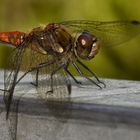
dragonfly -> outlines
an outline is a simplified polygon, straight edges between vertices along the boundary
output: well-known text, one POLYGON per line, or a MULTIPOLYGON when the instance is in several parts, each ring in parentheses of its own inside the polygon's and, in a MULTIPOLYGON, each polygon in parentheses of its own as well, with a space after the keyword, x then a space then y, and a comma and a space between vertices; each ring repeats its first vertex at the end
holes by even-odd
POLYGON ((10 111, 10 107, 12 103, 13 97, 14 92, 17 85, 26 75, 32 73, 34 80, 33 84, 43 99, 47 99, 50 95, 57 100, 57 96, 61 96, 62 93, 71 95, 71 84, 70 77, 78 84, 83 84, 72 73, 69 68, 70 64, 79 74, 79 75, 83 77, 100 88, 105 87, 105 83, 100 80, 96 75, 83 61, 89 61, 93 59, 98 53, 101 47, 108 47, 118 45, 131 39, 138 35, 140 32, 140 22, 135 20, 131 21, 109 21, 105 22, 99 21, 78 20, 68 21, 56 23, 50 23, 45 26, 33 28, 29 33, 18 31, 4 32, 0 32, 0 42, 9 46, 12 46, 13 49, 7 61, 8 68, 4 72, 4 101, 6 106, 6 110, 7 114, 6 117, 7 119, 10 111), (92 77, 86 76, 91 73, 92 77), (19 72, 22 71, 22 74, 19 72))

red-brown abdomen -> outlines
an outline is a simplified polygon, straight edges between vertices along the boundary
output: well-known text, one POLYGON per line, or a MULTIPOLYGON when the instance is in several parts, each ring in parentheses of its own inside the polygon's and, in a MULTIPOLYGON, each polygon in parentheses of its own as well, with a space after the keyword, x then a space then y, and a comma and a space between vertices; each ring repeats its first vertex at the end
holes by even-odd
POLYGON ((0 42, 2 43, 6 43, 6 44, 18 46, 19 45, 23 42, 23 37, 25 34, 25 33, 17 31, 13 32, 0 32, 0 42))

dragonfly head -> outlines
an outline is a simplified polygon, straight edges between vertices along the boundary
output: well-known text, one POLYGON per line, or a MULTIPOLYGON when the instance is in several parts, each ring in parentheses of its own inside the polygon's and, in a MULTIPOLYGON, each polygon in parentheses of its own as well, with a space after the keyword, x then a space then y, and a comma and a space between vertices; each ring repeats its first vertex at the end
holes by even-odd
POLYGON ((76 41, 76 52, 77 54, 80 58, 89 60, 93 58, 98 52, 100 48, 100 44, 98 38, 93 35, 89 32, 82 32, 78 37, 76 41))

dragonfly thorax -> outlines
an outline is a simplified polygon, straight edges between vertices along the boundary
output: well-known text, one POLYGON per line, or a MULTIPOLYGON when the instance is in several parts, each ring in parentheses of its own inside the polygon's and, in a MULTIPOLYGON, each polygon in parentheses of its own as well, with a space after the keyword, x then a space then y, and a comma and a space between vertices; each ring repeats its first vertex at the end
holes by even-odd
POLYGON ((52 53, 59 54, 57 55, 62 54, 63 54, 70 50, 72 46, 72 37, 68 31, 62 26, 57 24, 50 24, 46 26, 45 31, 44 42, 42 42, 43 44, 44 49, 49 52, 52 53))
POLYGON ((65 53, 71 49, 72 45, 72 37, 67 30, 63 27, 59 25, 55 24, 51 24, 47 25, 44 29, 35 30, 34 29, 32 33, 30 33, 30 35, 35 37, 31 37, 36 39, 33 39, 33 43, 35 47, 33 48, 37 51, 43 54, 60 55, 64 54, 65 53))

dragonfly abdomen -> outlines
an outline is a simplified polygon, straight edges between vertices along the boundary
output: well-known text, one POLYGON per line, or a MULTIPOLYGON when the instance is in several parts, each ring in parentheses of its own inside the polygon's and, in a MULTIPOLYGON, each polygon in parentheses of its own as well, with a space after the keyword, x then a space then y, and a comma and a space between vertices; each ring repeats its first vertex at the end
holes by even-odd
POLYGON ((0 32, 0 42, 6 44, 4 43, 11 45, 17 46, 21 44, 23 42, 23 38, 25 35, 25 33, 17 31, 13 31, 15 32, 0 32))

